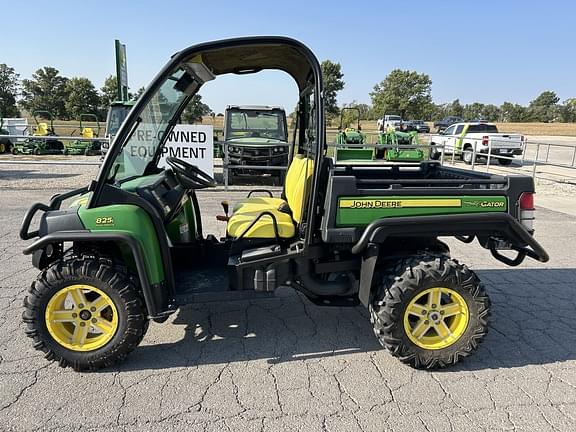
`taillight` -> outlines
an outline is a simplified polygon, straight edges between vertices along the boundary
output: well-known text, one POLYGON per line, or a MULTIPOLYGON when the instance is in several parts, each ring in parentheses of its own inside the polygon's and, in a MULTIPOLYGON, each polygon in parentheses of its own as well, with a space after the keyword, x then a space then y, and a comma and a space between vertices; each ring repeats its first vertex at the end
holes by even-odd
POLYGON ((489 136, 483 136, 482 139, 482 145, 483 145, 487 146, 489 143, 489 136))
POLYGON ((533 230, 533 223, 535 219, 534 194, 529 192, 525 192, 521 194, 519 201, 519 219, 523 226, 528 230, 532 232, 533 230))
POLYGON ((525 192, 521 194, 519 202, 520 208, 522 210, 534 210, 534 194, 532 193, 525 192))

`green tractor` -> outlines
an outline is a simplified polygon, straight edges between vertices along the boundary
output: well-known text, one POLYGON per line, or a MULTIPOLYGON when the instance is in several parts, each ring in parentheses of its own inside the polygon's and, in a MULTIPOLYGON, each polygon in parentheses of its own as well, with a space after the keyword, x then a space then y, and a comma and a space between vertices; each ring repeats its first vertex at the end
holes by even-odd
POLYGON ((360 118, 361 114, 359 109, 354 107, 346 107, 341 109, 340 124, 336 138, 336 144, 340 146, 355 147, 362 147, 365 142, 365 135, 361 131, 360 118), (357 124, 356 128, 351 127, 347 124, 344 129, 344 115, 346 111, 353 111, 357 112, 357 124))
MULTIPOLYGON (((10 152, 13 144, 12 143, 10 139, 6 137, 0 137, 0 154, 7 153, 5 152, 10 152)), ((10 135, 9 131, 3 128, 3 124, 4 120, 3 118, 0 118, 0 135, 10 135)))
POLYGON ((34 111, 33 116, 36 124, 31 138, 28 138, 24 141, 15 143, 10 151, 15 155, 22 154, 32 154, 36 155, 55 154, 63 154, 64 150, 64 146, 61 141, 51 137, 56 137, 53 124, 53 116, 49 111, 40 110, 34 111), (43 119, 48 120, 49 123, 37 119, 43 119))
POLYGON ((418 147, 410 148, 402 148, 399 146, 417 146, 419 143, 418 133, 414 131, 407 132, 397 131, 394 128, 390 127, 379 134, 378 143, 375 150, 375 158, 398 162, 419 162, 425 159, 425 153, 423 149, 418 147))
POLYGON ((24 249, 40 272, 25 295, 23 318, 26 333, 47 359, 78 370, 95 370, 121 361, 142 342, 150 321, 163 322, 185 304, 268 298, 281 286, 292 288, 318 307, 363 305, 367 309, 377 341, 399 360, 414 367, 427 369, 451 366, 474 352, 488 331, 490 299, 476 272, 452 257, 449 247, 439 239, 448 236, 470 244, 474 240, 505 265, 518 266, 527 256, 545 263, 550 258, 534 237, 534 181, 529 176, 506 177, 442 166, 437 160, 419 163, 337 164, 327 153, 322 73, 319 61, 304 44, 286 37, 240 38, 204 43, 176 52, 141 96, 120 127, 95 180, 81 188, 53 196, 48 204, 36 203, 25 214, 20 231, 22 240, 35 240, 24 249), (216 218, 227 225, 224 239, 204 232, 202 220, 216 196, 198 190, 215 187, 214 179, 194 165, 173 157, 166 158, 167 166, 159 165, 164 147, 181 113, 205 83, 223 75, 255 73, 281 69, 294 79, 299 97, 288 170, 280 197, 259 189, 232 205, 222 201, 223 214, 216 218), (32 220, 39 220, 38 228, 31 228, 32 220))
MULTIPOLYGON (((64 155, 84 155, 88 156, 101 154, 101 142, 99 141, 98 141, 80 139, 69 142, 64 149, 64 155)), ((95 114, 87 113, 80 114, 79 120, 80 136, 85 139, 89 139, 98 138, 100 131, 100 124, 98 118, 95 114), (91 121, 96 123, 96 130, 92 127, 85 126, 86 121, 91 121)))

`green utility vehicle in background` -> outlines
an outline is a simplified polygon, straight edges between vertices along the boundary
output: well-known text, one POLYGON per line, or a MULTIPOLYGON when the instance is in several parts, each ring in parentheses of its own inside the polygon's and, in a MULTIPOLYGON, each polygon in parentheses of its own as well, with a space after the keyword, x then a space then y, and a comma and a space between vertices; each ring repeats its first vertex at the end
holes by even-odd
POLYGON ((95 114, 87 113, 82 113, 79 118, 79 127, 81 139, 69 142, 65 147, 64 154, 68 155, 84 155, 88 156, 100 154, 101 152, 101 141, 83 140, 84 139, 98 138, 100 131, 100 124, 98 118, 95 114), (84 124, 88 121, 96 122, 96 132, 93 127, 89 127, 84 124))
POLYGON ((285 37, 250 37, 203 43, 177 52, 147 88, 123 122, 95 181, 88 186, 52 197, 48 204, 36 203, 26 212, 19 235, 23 240, 35 239, 24 251, 41 272, 26 294, 23 317, 26 333, 46 358, 78 370, 94 370, 122 360, 141 343, 150 321, 162 322, 187 303, 270 297, 279 286, 292 287, 318 306, 349 306, 361 304, 368 309, 376 336, 383 346, 403 362, 422 369, 450 366, 475 351, 488 329, 491 302, 477 274, 451 257, 449 248, 439 237, 451 236, 468 243, 476 240, 498 260, 513 267, 529 257, 546 262, 549 256, 533 237, 534 185, 532 177, 507 177, 444 167, 434 160, 418 164, 338 162, 327 155, 322 73, 317 57, 302 43, 285 37), (256 190, 232 206, 222 202, 227 237, 220 239, 203 232, 202 211, 196 190, 214 187, 214 180, 195 166, 168 156, 167 169, 158 166, 163 148, 181 112, 205 83, 222 75, 256 73, 263 70, 283 70, 297 82, 299 99, 290 152, 292 156, 281 196, 256 190), (146 136, 147 152, 134 152, 146 136), (35 216, 39 216, 39 227, 30 229, 35 216), (71 206, 63 207, 62 202, 73 199, 71 206))
POLYGON ((32 154, 36 155, 55 154, 63 154, 64 148, 63 142, 55 138, 57 136, 54 130, 52 114, 48 111, 42 110, 38 110, 33 113, 34 120, 36 124, 31 138, 14 143, 11 150, 12 154, 32 154), (37 119, 47 119, 49 123, 37 119))
POLYGON ((336 144, 342 146, 344 145, 348 147, 362 147, 365 142, 365 137, 361 130, 360 119, 361 113, 358 108, 350 107, 345 107, 341 109, 340 123, 337 134, 336 139, 336 144), (357 112, 357 127, 355 128, 351 127, 347 124, 345 128, 343 123, 344 119, 344 115, 346 111, 353 111, 357 112))
POLYGON ((232 184, 235 175, 263 175, 268 174, 281 180, 284 178, 284 170, 277 167, 287 167, 289 154, 287 121, 284 108, 276 106, 238 105, 228 105, 225 111, 224 128, 224 147, 228 152, 228 162, 230 166, 227 170, 228 178, 228 184, 232 184))
POLYGON ((135 101, 115 101, 111 103, 108 112, 106 122, 106 127, 105 136, 107 139, 102 142, 101 147, 102 156, 106 154, 118 130, 132 108, 135 104, 135 101))

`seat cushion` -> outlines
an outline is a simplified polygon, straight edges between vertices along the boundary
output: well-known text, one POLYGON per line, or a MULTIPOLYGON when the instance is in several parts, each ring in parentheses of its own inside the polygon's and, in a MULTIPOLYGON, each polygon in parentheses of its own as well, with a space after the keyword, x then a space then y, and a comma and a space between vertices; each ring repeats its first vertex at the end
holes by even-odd
MULTIPOLYGON (((253 221, 264 211, 272 213, 276 220, 278 227, 278 233, 280 238, 291 238, 295 236, 295 226, 290 215, 276 209, 261 210, 241 212, 234 213, 229 220, 227 224, 227 233, 230 237, 237 238, 241 236, 248 228, 253 221)), ((242 238, 275 238, 273 222, 272 217, 264 214, 242 238)))
POLYGON ((278 209, 286 205, 287 205, 286 201, 280 198, 271 197, 265 196, 260 196, 254 197, 247 198, 236 203, 233 209, 233 213, 242 212, 244 213, 258 210, 262 211, 266 209, 278 209))

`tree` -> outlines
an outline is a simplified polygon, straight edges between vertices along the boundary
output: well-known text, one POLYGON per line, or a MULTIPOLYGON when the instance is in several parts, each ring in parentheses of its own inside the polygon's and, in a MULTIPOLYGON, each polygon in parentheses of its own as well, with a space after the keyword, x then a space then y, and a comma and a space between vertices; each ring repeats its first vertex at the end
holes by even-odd
POLYGON ((527 120, 527 111, 526 107, 514 103, 508 102, 504 102, 500 108, 501 115, 500 116, 501 120, 505 122, 523 122, 527 120))
POLYGON ((81 113, 92 113, 98 115, 101 104, 99 95, 93 84, 88 78, 78 77, 70 78, 66 85, 66 90, 68 97, 65 103, 67 113, 70 117, 75 119, 79 118, 81 113))
POLYGON ((68 118, 65 103, 68 97, 67 90, 67 78, 59 75, 59 71, 51 67, 43 67, 34 73, 31 80, 25 79, 22 82, 22 100, 20 103, 23 108, 30 112, 37 110, 48 110, 56 117, 64 119, 68 118))
POLYGON ((182 114, 182 121, 186 123, 193 123, 198 122, 202 120, 202 116, 210 114, 212 112, 209 106, 203 103, 201 95, 197 94, 192 97, 182 114))
POLYGON ((576 122, 576 98, 572 98, 566 100, 560 108, 561 120, 564 122, 576 122))
POLYGON ((145 91, 145 87, 143 86, 142 85, 134 94, 130 94, 131 98, 131 99, 135 101, 139 99, 139 98, 143 93, 145 91))
POLYGON ((18 94, 19 86, 19 75, 15 73, 15 70, 5 64, 0 64, 0 118, 7 117, 16 117, 20 115, 16 103, 16 98, 18 94))
POLYGON ((343 80, 343 74, 341 71, 341 65, 338 63, 334 63, 329 60, 324 60, 321 65, 323 78, 324 90, 324 103, 327 114, 332 117, 339 115, 339 109, 337 103, 337 92, 343 89, 346 83, 343 80))
POLYGON ((432 82, 430 78, 427 74, 420 74, 414 71, 396 69, 391 72, 383 81, 375 85, 373 90, 370 94, 373 106, 377 114, 381 116, 385 114, 398 114, 405 118, 423 118, 430 109, 432 103, 431 94, 431 88, 432 82))
POLYGON ((117 78, 113 75, 109 75, 105 80, 103 87, 102 86, 100 90, 102 94, 101 99, 102 108, 107 110, 111 103, 117 99, 117 78))
POLYGON ((451 116, 464 117, 464 108, 460 102, 459 99, 456 99, 450 103, 446 105, 445 110, 445 115, 447 116, 451 116))
POLYGON ((544 91, 536 98, 530 102, 528 109, 528 115, 532 121, 549 122, 555 120, 559 113, 559 108, 558 106, 559 98, 554 91, 544 91))

